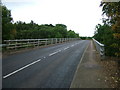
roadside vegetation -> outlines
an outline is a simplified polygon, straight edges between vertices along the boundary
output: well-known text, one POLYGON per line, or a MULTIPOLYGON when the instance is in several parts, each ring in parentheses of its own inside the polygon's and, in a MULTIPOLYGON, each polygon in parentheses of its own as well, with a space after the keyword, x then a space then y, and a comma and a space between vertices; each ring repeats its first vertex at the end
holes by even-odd
POLYGON ((40 25, 36 24, 32 19, 30 23, 28 23, 20 21, 14 22, 12 17, 11 15, 11 11, 9 9, 8 10, 6 6, 2 6, 2 40, 8 40, 13 39, 11 40, 18 39, 35 39, 50 38, 79 38, 79 34, 74 32, 73 30, 67 30, 67 26, 63 24, 55 24, 57 25, 47 24, 40 25))
POLYGON ((91 40, 93 38, 91 37, 79 37, 83 40, 91 40))
POLYGON ((107 56, 106 61, 102 62, 106 68, 106 72, 108 72, 107 77, 108 75, 109 80, 112 80, 109 82, 113 82, 115 84, 111 86, 116 86, 113 88, 119 88, 120 84, 120 76, 119 78, 120 74, 120 2, 101 2, 100 7, 102 7, 102 13, 103 11, 102 15, 106 15, 104 16, 108 18, 103 18, 103 23, 105 24, 101 25, 101 24, 96 25, 96 30, 94 36, 94 38, 105 45, 105 55, 107 56), (115 63, 116 61, 116 65, 115 63), (117 69, 116 67, 117 65, 117 69))
POLYGON ((103 23, 105 24, 101 25, 101 24, 96 25, 96 29, 94 37, 96 39, 100 42, 104 44, 105 44, 106 54, 107 55, 111 56, 115 56, 120 57, 120 2, 103 2, 99 5, 102 7, 103 14, 101 14, 107 16, 107 18, 103 18, 103 23))

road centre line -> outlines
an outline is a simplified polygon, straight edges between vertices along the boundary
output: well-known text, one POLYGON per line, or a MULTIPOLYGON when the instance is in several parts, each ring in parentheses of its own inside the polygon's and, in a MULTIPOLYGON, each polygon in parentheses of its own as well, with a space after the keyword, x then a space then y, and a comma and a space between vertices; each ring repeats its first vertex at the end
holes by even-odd
POLYGON ((45 56, 44 59, 46 58, 45 56))
POLYGON ((36 63, 41 61, 41 59, 39 59, 35 61, 27 65, 26 65, 23 67, 17 70, 15 70, 15 71, 4 76, 3 77, 4 79, 20 71, 36 63))
POLYGON ((48 55, 51 56, 59 52, 60 52, 60 50, 55 52, 54 52, 48 55))
POLYGON ((71 45, 72 48, 74 45, 71 45))
POLYGON ((70 47, 66 47, 66 48, 63 49, 65 50, 69 48, 70 47))
MULTIPOLYGON (((2 77, 4 78, 4 79, 20 71, 36 63, 41 61, 41 59, 39 59, 35 61, 27 65, 26 65, 23 67, 8 74, 2 77)), ((62 50, 59 50, 53 53, 49 54, 49 56, 51 56, 61 51, 62 50)), ((45 59, 47 57, 42 57, 45 59)))
MULTIPOLYGON (((20 68, 2 77, 4 78, 4 79, 20 71, 36 63, 41 61, 41 59, 39 59, 31 63, 20 68)), ((55 52, 54 52, 48 55, 51 56, 57 53, 62 51, 63 50, 59 50, 55 52)), ((69 48, 71 47, 67 47, 65 48, 63 49, 65 50, 69 48)), ((47 57, 42 57, 45 59, 47 57)), ((70 46, 74 46, 76 45, 72 45, 70 46)))
POLYGON ((61 50, 57 50, 60 52, 61 52, 61 50))

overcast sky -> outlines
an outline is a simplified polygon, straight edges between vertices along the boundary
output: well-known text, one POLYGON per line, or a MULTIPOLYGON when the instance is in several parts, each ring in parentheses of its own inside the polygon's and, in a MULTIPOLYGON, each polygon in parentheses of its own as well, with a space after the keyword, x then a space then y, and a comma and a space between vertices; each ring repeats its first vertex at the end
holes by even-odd
POLYGON ((81 36, 92 36, 94 35, 95 27, 98 23, 102 23, 102 15, 101 17, 102 12, 101 7, 99 7, 101 0, 2 0, 2 2, 7 8, 11 10, 11 13, 15 23, 17 21, 22 21, 27 23, 31 21, 32 20, 36 23, 40 25, 41 24, 54 24, 52 25, 59 24, 64 24, 66 25, 68 30, 73 30, 81 36))

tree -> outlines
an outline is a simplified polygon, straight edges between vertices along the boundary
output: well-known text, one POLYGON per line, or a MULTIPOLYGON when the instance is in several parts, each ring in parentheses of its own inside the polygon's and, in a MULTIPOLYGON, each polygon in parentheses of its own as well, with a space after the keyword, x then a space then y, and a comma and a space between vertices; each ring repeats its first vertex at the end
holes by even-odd
MULTIPOLYGON (((63 24, 56 24, 55 28, 54 26, 54 31, 56 34, 60 33, 58 34, 62 37, 59 38, 66 38, 67 36, 67 26, 63 24), (61 34, 62 35, 60 35, 60 34, 61 34)), ((57 38, 57 37, 56 36, 56 38, 57 38)))
POLYGON ((13 24, 12 25, 13 18, 11 16, 11 11, 9 10, 4 6, 2 6, 2 40, 9 39, 14 39, 16 35, 16 31, 13 24))
POLYGON ((32 39, 47 38, 67 38, 68 34, 69 33, 69 37, 72 38, 72 37, 74 38, 79 37, 79 34, 76 34, 74 31, 68 32, 67 30, 67 26, 63 24, 56 24, 55 26, 51 24, 45 24, 39 25, 33 22, 35 21, 31 20, 30 23, 27 23, 20 21, 15 22, 14 24, 12 23, 13 19, 11 16, 11 11, 9 10, 4 6, 3 7, 3 17, 2 15, 3 19, 3 40, 6 39, 32 39), (70 34, 71 32, 71 36, 70 34))
POLYGON ((78 38, 80 36, 74 32, 75 31, 69 30, 67 36, 69 38, 78 38))
POLYGON ((106 24, 103 25, 99 24, 97 26, 96 24, 96 29, 94 37, 95 39, 104 44, 105 44, 105 54, 109 56, 114 56, 114 54, 116 51, 115 50, 111 45, 111 43, 114 43, 113 32, 111 28, 112 27, 106 24), (111 51, 111 49, 112 49, 112 50, 111 51))
POLYGON ((102 7, 103 15, 105 15, 109 18, 106 19, 106 23, 110 25, 113 31, 114 43, 111 42, 112 45, 111 46, 117 51, 113 54, 119 57, 120 55, 120 1, 118 2, 101 2, 100 6, 102 7))

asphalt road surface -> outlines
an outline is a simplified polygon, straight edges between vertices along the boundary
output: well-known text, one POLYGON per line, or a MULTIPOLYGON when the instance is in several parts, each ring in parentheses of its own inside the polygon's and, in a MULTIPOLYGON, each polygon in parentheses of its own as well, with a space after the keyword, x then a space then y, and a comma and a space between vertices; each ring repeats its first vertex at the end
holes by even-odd
POLYGON ((83 54, 83 53, 90 42, 89 40, 77 40, 79 41, 74 41, 61 44, 52 46, 44 47, 46 48, 41 48, 16 54, 5 57, 4 56, 2 61, 3 63, 3 84, 2 82, 3 88, 69 88, 73 79, 77 66, 79 63, 83 54))

